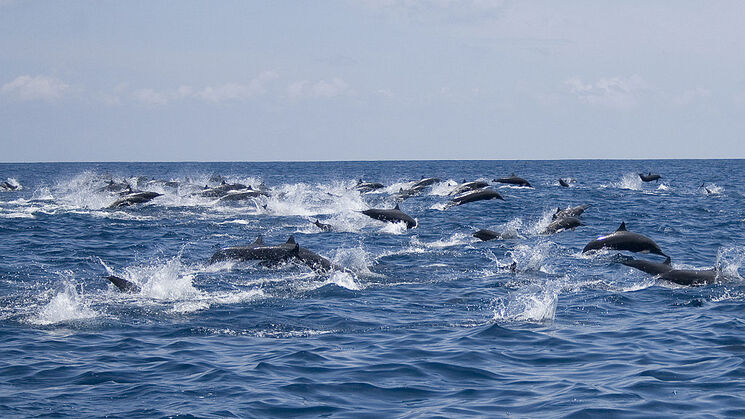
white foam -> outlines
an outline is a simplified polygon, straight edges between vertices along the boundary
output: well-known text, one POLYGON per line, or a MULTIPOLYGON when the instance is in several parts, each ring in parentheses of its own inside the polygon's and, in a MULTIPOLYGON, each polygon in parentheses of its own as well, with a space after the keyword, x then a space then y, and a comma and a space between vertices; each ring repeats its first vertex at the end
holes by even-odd
POLYGON ((494 310, 493 321, 541 322, 554 320, 558 301, 558 297, 560 288, 552 286, 545 286, 543 287, 531 287, 527 290, 522 290, 511 294, 505 299, 498 299, 494 310))
POLYGON ((407 224, 402 221, 395 223, 385 222, 380 231, 382 233, 396 235, 401 235, 407 232, 407 224))
POLYGON ((99 317, 99 313, 89 308, 85 302, 77 292, 73 286, 67 285, 64 290, 58 293, 45 305, 42 308, 38 314, 30 319, 31 323, 39 325, 47 325, 99 317))

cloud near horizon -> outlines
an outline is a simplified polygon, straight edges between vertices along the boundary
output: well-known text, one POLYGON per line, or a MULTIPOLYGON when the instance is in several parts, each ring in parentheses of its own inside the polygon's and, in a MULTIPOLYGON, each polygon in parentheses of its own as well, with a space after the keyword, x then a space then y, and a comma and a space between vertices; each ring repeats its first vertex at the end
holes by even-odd
POLYGON ((3 95, 22 101, 35 101, 39 100, 48 102, 52 102, 61 98, 70 91, 70 85, 54 77, 40 75, 36 76, 22 75, 9 82, 4 84, 0 90, 3 95))

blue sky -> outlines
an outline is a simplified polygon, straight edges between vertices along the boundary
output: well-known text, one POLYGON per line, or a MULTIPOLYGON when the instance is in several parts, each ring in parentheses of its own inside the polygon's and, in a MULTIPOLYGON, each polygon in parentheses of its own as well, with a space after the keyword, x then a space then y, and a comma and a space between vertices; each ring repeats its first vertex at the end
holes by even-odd
POLYGON ((745 1, 613 1, 377 0, 306 2, 270 2, 46 1, 0 0, 0 161, 255 161, 290 160, 646 158, 744 158, 745 150, 745 1))

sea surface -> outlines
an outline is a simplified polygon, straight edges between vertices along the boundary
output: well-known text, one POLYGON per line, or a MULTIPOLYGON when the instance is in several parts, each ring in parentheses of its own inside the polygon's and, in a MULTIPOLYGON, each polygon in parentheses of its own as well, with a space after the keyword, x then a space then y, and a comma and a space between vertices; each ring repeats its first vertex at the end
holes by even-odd
MULTIPOLYGON (((672 417, 745 417, 745 287, 740 276, 745 255, 745 160, 575 161, 418 161, 282 163, 82 163, 0 164, 0 180, 20 185, 19 190, 0 194, 0 417, 397 417, 672 417), (622 221, 630 230, 653 238, 678 268, 717 268, 727 275, 720 283, 697 287, 677 286, 618 263, 618 250, 582 254, 588 241, 616 230, 622 221), (213 253, 223 247, 248 244, 261 235, 268 244, 282 244, 292 235, 299 244, 345 268, 323 274, 292 261, 276 267, 248 262, 207 263, 213 253), (504 177, 514 172, 530 181, 535 188, 492 185, 505 198, 445 208, 457 182, 504 177), (395 194, 423 177, 438 177, 443 181, 400 203, 401 209, 419 221, 416 229, 371 219, 359 212, 369 208, 393 208, 395 194), (217 178, 258 187, 263 183, 271 196, 232 203, 194 194, 217 178), (164 194, 149 202, 127 208, 107 209, 119 196, 100 190, 111 178, 164 194), (589 203, 579 228, 550 235, 541 234, 556 208, 589 203), (103 277, 115 274, 141 286, 140 293, 122 293, 103 277), (353 189, 359 179, 383 183, 385 188, 365 195, 353 189), (504 239, 482 242, 471 235, 481 227, 504 233, 504 239), (662 174, 659 182, 642 183, 639 172, 662 174), (318 219, 334 228, 324 233, 311 223, 318 219), (576 179, 568 189, 558 185, 559 177, 576 179), (149 179, 179 182, 170 186, 149 179)), ((662 262, 660 255, 623 254, 662 262)))

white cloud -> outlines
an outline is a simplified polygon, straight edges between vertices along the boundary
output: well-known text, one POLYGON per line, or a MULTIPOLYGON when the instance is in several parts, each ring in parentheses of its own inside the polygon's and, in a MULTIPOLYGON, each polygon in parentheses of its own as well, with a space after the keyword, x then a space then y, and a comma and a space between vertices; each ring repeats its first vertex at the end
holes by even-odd
POLYGON ((711 90, 703 88, 698 87, 700 88, 691 89, 681 93, 675 96, 672 100, 673 104, 681 106, 686 106, 705 99, 711 97, 711 90))
POLYGON ((306 80, 293 82, 287 86, 287 94, 291 99, 312 98, 328 98, 353 94, 353 92, 348 84, 343 80, 339 78, 335 78, 329 81, 323 80, 312 82, 306 80))
POLYGON ((169 100, 168 94, 161 92, 153 91, 155 90, 147 88, 145 89, 137 89, 132 93, 132 97, 137 101, 143 104, 150 105, 165 105, 169 100))
POLYGON ((572 78, 565 81, 565 85, 569 88, 570 92, 577 97, 580 102, 595 106, 607 107, 621 109, 627 109, 635 106, 638 102, 641 92, 647 89, 647 85, 640 76, 634 75, 627 78, 620 77, 606 78, 602 78, 594 82, 585 83, 579 78, 572 78))
POLYGON ((15 98, 22 101, 28 101, 41 100, 51 102, 61 98, 70 90, 70 86, 66 83, 53 77, 39 75, 39 76, 22 75, 11 81, 3 85, 0 91, 5 95, 15 98))
POLYGON ((240 101, 249 99, 266 93, 269 82, 278 78, 278 74, 268 71, 262 73, 247 83, 228 83, 200 88, 187 85, 183 85, 174 90, 157 91, 153 89, 140 89, 136 90, 132 93, 132 97, 138 102, 149 105, 163 105, 173 101, 189 99, 197 99, 212 103, 218 103, 232 101, 240 101))

